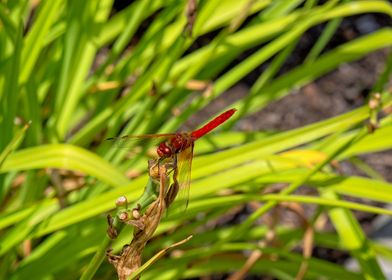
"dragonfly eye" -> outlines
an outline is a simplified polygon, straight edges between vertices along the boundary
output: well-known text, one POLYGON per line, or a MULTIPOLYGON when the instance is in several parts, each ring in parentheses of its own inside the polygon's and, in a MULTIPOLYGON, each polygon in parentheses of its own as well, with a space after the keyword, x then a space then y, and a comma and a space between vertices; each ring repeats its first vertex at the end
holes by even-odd
POLYGON ((172 152, 169 146, 164 142, 160 144, 157 149, 157 153, 159 157, 167 157, 171 156, 172 152))

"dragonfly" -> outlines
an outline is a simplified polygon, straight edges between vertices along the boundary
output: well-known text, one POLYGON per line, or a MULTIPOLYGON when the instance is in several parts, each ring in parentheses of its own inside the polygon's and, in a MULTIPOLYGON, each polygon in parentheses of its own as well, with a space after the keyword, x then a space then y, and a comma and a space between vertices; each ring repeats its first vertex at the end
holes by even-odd
POLYGON ((158 163, 166 159, 173 159, 174 165, 174 173, 173 180, 178 184, 181 200, 185 200, 185 208, 187 208, 189 200, 189 195, 191 176, 191 168, 193 156, 194 145, 195 141, 213 130, 228 120, 237 110, 233 108, 222 113, 204 125, 200 128, 190 132, 167 133, 161 134, 129 135, 109 138, 105 140, 113 141, 120 146, 125 146, 136 139, 160 139, 161 141, 156 150, 158 157, 158 163))

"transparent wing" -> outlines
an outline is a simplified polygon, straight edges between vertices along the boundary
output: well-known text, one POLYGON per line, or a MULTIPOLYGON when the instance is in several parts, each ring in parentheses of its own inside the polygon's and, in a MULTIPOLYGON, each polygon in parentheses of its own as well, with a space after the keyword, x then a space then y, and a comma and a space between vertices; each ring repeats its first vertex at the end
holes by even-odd
POLYGON ((114 147, 120 148, 124 148, 128 149, 131 148, 144 145, 147 142, 153 143, 156 142, 161 142, 167 139, 176 135, 175 133, 168 133, 166 134, 156 134, 134 135, 129 135, 105 139, 106 142, 111 143, 112 143, 114 147))
POLYGON ((194 142, 192 145, 183 151, 178 154, 177 161, 178 174, 177 179, 179 186, 179 192, 177 196, 176 200, 180 202, 180 204, 184 205, 184 209, 186 209, 188 205, 189 199, 189 194, 191 178, 191 169, 193 154, 194 142))

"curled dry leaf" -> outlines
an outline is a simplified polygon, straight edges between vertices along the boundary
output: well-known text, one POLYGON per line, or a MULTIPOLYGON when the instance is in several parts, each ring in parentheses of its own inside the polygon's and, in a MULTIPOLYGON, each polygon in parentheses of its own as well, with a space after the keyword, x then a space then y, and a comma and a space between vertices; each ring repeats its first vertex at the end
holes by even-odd
POLYGON ((130 244, 124 246, 122 252, 117 256, 108 251, 107 254, 109 262, 116 268, 119 279, 123 280, 127 279, 142 266, 142 254, 147 242, 150 240, 159 224, 163 213, 167 206, 171 204, 175 197, 178 191, 178 183, 175 181, 168 189, 169 179, 168 170, 171 166, 170 163, 161 165, 159 164, 150 162, 150 177, 153 181, 159 178, 159 195, 155 201, 148 207, 144 214, 140 214, 140 207, 132 209, 132 215, 129 220, 123 222, 134 226, 133 238, 130 244))

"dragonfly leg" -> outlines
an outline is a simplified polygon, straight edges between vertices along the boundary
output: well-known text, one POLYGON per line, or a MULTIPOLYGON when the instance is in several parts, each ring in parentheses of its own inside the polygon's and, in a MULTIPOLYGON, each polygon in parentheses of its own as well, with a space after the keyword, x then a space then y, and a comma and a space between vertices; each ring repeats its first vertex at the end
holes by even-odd
POLYGON ((159 180, 160 174, 159 176, 159 172, 161 165, 165 165, 166 169, 166 170, 170 169, 169 173, 174 169, 175 169, 177 165, 177 161, 176 156, 172 156, 174 157, 167 158, 163 158, 153 159, 149 160, 148 164, 149 170, 149 175, 154 179, 155 179, 159 180))
POLYGON ((175 173, 177 169, 177 156, 176 154, 174 155, 170 158, 171 160, 172 161, 167 163, 168 170, 169 168, 168 174, 173 173, 171 172, 175 173))

